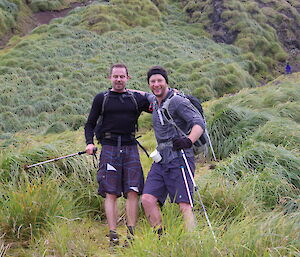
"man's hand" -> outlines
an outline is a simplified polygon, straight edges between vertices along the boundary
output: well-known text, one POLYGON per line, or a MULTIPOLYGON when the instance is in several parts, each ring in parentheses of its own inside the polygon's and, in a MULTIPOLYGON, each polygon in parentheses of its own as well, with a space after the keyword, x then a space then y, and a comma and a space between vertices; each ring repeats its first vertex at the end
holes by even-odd
POLYGON ((93 155, 95 147, 95 145, 93 144, 88 144, 86 147, 86 153, 90 155, 93 155))
POLYGON ((193 143, 192 142, 188 137, 179 137, 181 138, 177 138, 173 139, 173 148, 171 148, 175 151, 188 148, 191 148, 193 143))

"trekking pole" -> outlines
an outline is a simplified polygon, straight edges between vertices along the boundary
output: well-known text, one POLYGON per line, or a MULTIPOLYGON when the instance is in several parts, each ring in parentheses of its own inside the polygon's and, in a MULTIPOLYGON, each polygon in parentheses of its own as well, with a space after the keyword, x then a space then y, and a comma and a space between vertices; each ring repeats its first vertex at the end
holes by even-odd
POLYGON ((197 186, 193 177, 193 175, 187 160, 185 153, 183 149, 181 149, 182 156, 184 160, 186 166, 191 179, 194 186, 195 190, 198 194, 199 199, 205 215, 207 222, 210 228, 215 241, 216 243, 217 241, 214 232, 212 228, 212 226, 207 213, 206 209, 204 205, 199 191, 198 190, 198 186, 197 186))
POLYGON ((207 137, 211 151, 215 162, 217 162, 217 161, 213 147, 211 141, 208 131, 207 127, 207 123, 205 118, 203 114, 202 116, 205 124, 206 130, 205 128, 205 133, 207 137))
MULTIPOLYGON (((77 155, 81 155, 86 153, 86 151, 83 151, 79 152, 71 154, 64 156, 59 157, 52 159, 41 162, 35 164, 29 165, 25 165, 24 167, 26 170, 33 167, 41 165, 52 162, 67 158, 77 155)), ((97 149, 96 146, 93 150, 93 154, 94 156, 97 151, 97 149)))
POLYGON ((209 145, 211 149, 212 154, 215 162, 217 162, 217 161, 213 147, 211 141, 209 134, 206 128, 205 133, 206 134, 209 144, 209 145))
POLYGON ((185 185, 187 192, 190 204, 193 209, 193 202, 191 196, 191 195, 188 184, 186 176, 184 169, 184 166, 182 165, 180 166, 184 180, 185 185))

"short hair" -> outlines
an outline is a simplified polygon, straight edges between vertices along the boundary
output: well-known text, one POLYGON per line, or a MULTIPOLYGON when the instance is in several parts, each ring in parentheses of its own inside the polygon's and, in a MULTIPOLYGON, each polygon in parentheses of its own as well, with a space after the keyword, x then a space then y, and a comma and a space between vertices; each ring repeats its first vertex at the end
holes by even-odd
POLYGON ((155 66, 151 67, 147 73, 147 80, 149 85, 149 80, 152 75, 158 74, 162 75, 165 79, 167 84, 168 84, 168 74, 167 72, 163 67, 159 66, 155 66))
POLYGON ((109 75, 113 74, 112 73, 113 68, 125 68, 126 72, 126 75, 129 76, 128 71, 128 69, 126 65, 119 63, 117 64, 113 64, 110 69, 109 75))

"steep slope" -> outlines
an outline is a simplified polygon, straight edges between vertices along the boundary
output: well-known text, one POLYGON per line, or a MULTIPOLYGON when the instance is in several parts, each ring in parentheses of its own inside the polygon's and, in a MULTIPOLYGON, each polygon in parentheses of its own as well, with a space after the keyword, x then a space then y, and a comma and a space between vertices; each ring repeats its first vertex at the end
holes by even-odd
POLYGON ((297 69, 300 56, 300 5, 299 1, 293 0, 289 1, 283 0, 250 0, 244 1, 228 0, 203 0, 199 1, 185 0, 181 1, 185 11, 189 14, 190 22, 195 23, 202 23, 215 41, 228 44, 233 44, 239 47, 245 52, 249 52, 253 53, 268 67, 270 71, 276 71, 280 72, 280 65, 286 61, 290 61, 297 69))
MULTIPOLYGON (((163 15, 156 6, 149 1, 145 1, 145 7, 135 10, 137 20, 132 19, 130 10, 134 10, 136 1, 128 1, 128 9, 122 8, 117 4, 111 3, 110 16, 107 16, 108 10, 107 3, 96 4, 72 11, 68 17, 54 20, 50 25, 43 25, 36 29, 29 35, 23 38, 14 38, 10 43, 10 47, 0 52, 0 81, 3 86, 1 90, 1 131, 6 132, 13 132, 31 128, 45 131, 49 126, 54 127, 52 131, 61 131, 67 128, 78 129, 84 123, 91 100, 96 93, 108 87, 106 78, 109 66, 115 62, 123 62, 127 64, 133 78, 130 83, 130 87, 147 90, 145 75, 148 68, 152 65, 160 64, 165 66, 170 72, 170 85, 193 93, 204 101, 228 93, 235 93, 242 88, 255 86, 256 82, 251 74, 259 69, 259 64, 242 55, 240 50, 236 47, 218 44, 199 33, 199 27, 189 26, 183 21, 178 25, 170 22, 167 15, 163 15), (115 23, 120 25, 115 29, 111 28, 115 23), (91 19, 95 21, 96 17, 100 18, 91 25, 91 19), (148 13, 152 9, 156 11, 148 13), (117 31, 106 31, 112 29, 117 31), (108 20, 104 19, 105 14, 108 20)), ((170 15, 174 20, 174 13, 181 13, 176 7, 170 15)))

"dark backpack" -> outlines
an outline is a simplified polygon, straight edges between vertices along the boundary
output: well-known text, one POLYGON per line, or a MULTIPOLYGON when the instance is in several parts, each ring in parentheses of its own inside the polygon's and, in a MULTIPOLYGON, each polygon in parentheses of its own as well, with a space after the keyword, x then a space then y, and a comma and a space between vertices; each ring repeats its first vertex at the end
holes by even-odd
MULTIPOLYGON (((181 93, 174 93, 165 101, 162 107, 163 111, 163 114, 167 121, 173 125, 177 130, 177 131, 186 136, 187 136, 177 125, 170 114, 168 108, 173 96, 178 95, 187 99, 190 101, 193 107, 202 117, 205 123, 205 121, 203 109, 201 103, 199 99, 191 95, 185 95, 181 93)), ((201 153, 207 154, 208 149, 207 145, 207 141, 208 141, 206 133, 204 132, 200 137, 193 145, 194 154, 197 155, 201 153)))

